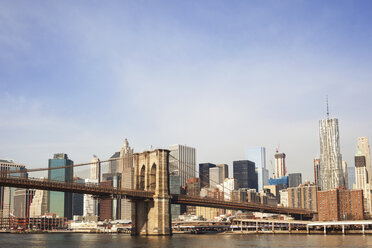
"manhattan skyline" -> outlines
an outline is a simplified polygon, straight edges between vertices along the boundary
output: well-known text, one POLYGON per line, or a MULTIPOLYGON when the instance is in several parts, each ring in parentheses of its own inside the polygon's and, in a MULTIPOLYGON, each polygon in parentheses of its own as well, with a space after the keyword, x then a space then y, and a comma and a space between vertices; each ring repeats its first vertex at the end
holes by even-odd
POLYGON ((0 107, 1 121, 0 135, 4 141, 0 146, 0 158, 12 159, 30 168, 47 166, 48 160, 54 153, 67 153, 75 163, 91 161, 93 153, 103 160, 119 150, 126 136, 137 153, 152 147, 167 148, 173 144, 184 144, 196 148, 196 164, 208 162, 232 166, 232 161, 246 159, 246 148, 262 146, 266 148, 266 167, 271 171, 270 160, 274 161, 275 150, 280 143, 280 152, 286 153, 286 164, 289 172, 302 172, 303 179, 313 181, 313 159, 320 154, 318 121, 326 117, 325 95, 329 96, 330 116, 339 120, 341 155, 350 168, 354 166, 353 157, 357 150, 358 137, 372 138, 370 108, 372 46, 371 3, 367 1, 321 1, 253 2, 192 1, 175 3, 171 1, 149 2, 125 2, 115 1, 104 5, 98 1, 82 2, 66 1, 62 2, 22 1, 0 1, 0 107))

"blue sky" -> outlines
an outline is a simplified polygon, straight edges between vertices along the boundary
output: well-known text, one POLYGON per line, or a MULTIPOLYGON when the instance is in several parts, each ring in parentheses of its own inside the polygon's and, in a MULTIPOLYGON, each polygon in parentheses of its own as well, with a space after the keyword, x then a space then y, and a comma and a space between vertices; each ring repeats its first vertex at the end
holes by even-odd
POLYGON ((109 1, 4 1, 0 1, 0 116, 0 158, 11 158, 30 167, 43 167, 54 153, 65 152, 77 163, 89 161, 94 153, 103 159, 120 149, 125 136, 138 153, 150 147, 164 147, 178 143, 197 147, 197 161, 233 164, 232 160, 245 159, 246 147, 263 146, 267 148, 268 161, 272 160, 276 147, 287 154, 288 171, 303 172, 305 178, 313 180, 312 161, 319 153, 318 120, 325 117, 325 95, 329 95, 331 116, 340 118, 341 147, 343 158, 352 166, 358 136, 372 137, 371 132, 372 48, 372 3, 368 1, 109 1))

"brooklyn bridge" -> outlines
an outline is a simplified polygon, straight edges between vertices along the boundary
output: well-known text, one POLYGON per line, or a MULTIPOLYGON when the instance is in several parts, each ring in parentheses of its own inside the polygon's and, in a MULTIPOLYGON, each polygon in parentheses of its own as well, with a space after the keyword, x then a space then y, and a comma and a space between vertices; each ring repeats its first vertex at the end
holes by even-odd
MULTIPOLYGON (((27 178, 17 177, 13 175, 18 171, 6 172, 0 173, 0 186, 4 186, 29 189, 34 189, 65 192, 69 192, 93 195, 97 197, 125 198, 130 199, 133 205, 132 220, 132 235, 172 235, 171 212, 171 204, 179 204, 227 209, 267 213, 286 214, 298 219, 311 219, 316 212, 304 209, 298 208, 279 207, 274 205, 216 199, 205 197, 176 194, 170 194, 169 181, 169 163, 170 155, 169 150, 163 149, 157 149, 155 150, 142 152, 133 154, 134 173, 133 178, 133 185, 132 189, 120 187, 108 187, 96 184, 55 181, 45 179, 27 178)), ((38 171, 64 168, 69 166, 61 166, 63 167, 49 168, 30 169, 26 172, 33 172, 38 171)), ((72 167, 83 166, 87 166, 93 163, 84 163, 86 164, 70 165, 72 167)), ((111 161, 113 159, 100 162, 102 163, 111 161)))

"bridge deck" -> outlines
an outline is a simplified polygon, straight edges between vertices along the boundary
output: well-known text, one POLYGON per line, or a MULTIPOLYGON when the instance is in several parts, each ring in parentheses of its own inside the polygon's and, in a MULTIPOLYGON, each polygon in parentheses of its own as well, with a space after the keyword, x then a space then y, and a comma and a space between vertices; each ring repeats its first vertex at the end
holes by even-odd
MULTIPOLYGON (((0 176, 0 186, 34 189, 57 191, 96 195, 103 197, 124 197, 132 199, 137 199, 141 200, 146 199, 152 199, 154 195, 154 192, 110 187, 104 187, 96 184, 53 181, 40 179, 12 177, 8 176, 0 176)), ((272 205, 244 202, 234 202, 194 196, 180 195, 171 195, 171 202, 175 204, 182 204, 218 208, 237 210, 243 210, 259 212, 297 215, 300 215, 304 217, 311 218, 315 212, 308 210, 296 208, 279 207, 272 205)))

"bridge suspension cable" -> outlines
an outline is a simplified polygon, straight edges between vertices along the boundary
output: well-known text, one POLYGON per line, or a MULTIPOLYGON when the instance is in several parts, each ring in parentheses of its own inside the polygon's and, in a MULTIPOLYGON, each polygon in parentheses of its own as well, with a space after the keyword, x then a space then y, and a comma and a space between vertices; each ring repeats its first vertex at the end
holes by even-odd
POLYGON ((26 173, 32 172, 36 172, 54 170, 66 168, 71 168, 85 166, 100 163, 100 164, 105 163, 111 162, 112 161, 116 161, 121 159, 123 158, 113 158, 106 160, 97 162, 93 162, 77 164, 64 166, 54 167, 48 168, 50 167, 44 168, 46 167, 40 168, 31 169, 19 170, 20 169, 14 170, 8 170, 0 172, 2 173, 6 173, 10 174, 17 173, 23 173, 28 172, 26 173))

